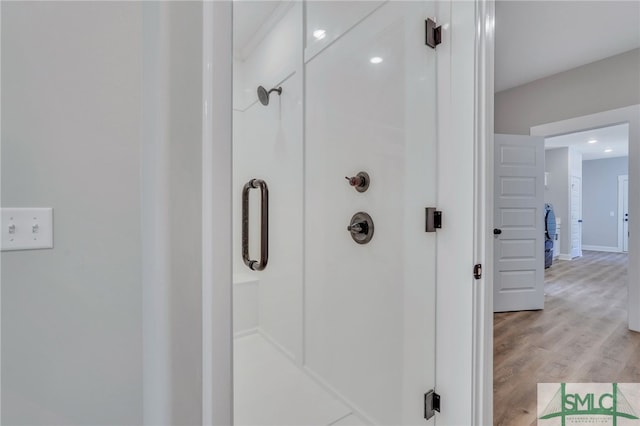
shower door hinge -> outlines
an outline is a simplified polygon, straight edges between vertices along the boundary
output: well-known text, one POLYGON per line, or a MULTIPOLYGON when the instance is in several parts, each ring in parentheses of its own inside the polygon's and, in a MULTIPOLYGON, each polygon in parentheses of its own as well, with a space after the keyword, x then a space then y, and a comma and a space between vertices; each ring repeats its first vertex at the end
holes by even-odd
POLYGON ((431 419, 435 414, 435 411, 440 412, 440 395, 433 390, 429 390, 424 396, 424 418, 427 420, 431 419))
POLYGON ((437 211, 435 207, 426 207, 426 227, 425 232, 434 232, 438 229, 442 228, 442 211, 437 211))
POLYGON ((437 45, 441 44, 441 26, 438 26, 434 20, 429 17, 425 22, 425 30, 426 28, 425 41, 426 45, 430 47, 435 49, 437 45))
POLYGON ((478 280, 482 278, 482 264, 476 264, 475 266, 474 264, 473 274, 475 279, 478 280))

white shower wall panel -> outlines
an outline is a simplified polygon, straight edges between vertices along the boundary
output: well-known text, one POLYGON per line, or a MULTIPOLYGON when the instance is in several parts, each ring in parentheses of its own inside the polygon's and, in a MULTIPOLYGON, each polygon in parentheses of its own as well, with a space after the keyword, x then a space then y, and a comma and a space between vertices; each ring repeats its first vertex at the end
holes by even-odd
POLYGON ((346 1, 342 0, 334 1, 322 1, 308 1, 306 4, 306 32, 305 61, 310 59, 341 36, 348 31, 360 21, 379 7, 386 2, 381 0, 373 1, 346 1), (313 34, 319 30, 325 30, 324 36, 317 36, 313 34))
MULTIPOLYGON (((258 308, 259 330, 298 363, 302 363, 302 261, 303 173, 302 108, 301 43, 302 3, 294 3, 254 49, 244 61, 235 61, 239 68, 234 71, 234 78, 241 78, 242 93, 236 93, 236 105, 245 104, 245 110, 234 110, 234 140, 233 145, 234 167, 234 269, 236 273, 250 274, 259 280, 258 291, 258 308), (253 178, 266 180, 269 190, 269 261, 265 270, 252 272, 243 264, 241 254, 241 195, 244 184, 253 178), (256 92, 259 84, 269 89, 277 85, 282 87, 282 94, 271 93, 269 105, 265 106, 258 102, 256 92)), ((252 259, 259 259, 260 228, 260 190, 251 190, 250 195, 250 255, 252 259)))
POLYGON ((273 27, 257 29, 254 39, 249 42, 247 46, 239 47, 234 64, 234 110, 244 110, 252 104, 257 101, 256 88, 261 85, 268 89, 279 84, 294 72, 299 66, 301 52, 302 22, 302 2, 283 2, 278 8, 286 8, 286 11, 280 20, 267 19, 264 24, 273 27))
MULTIPOLYGON (((426 366, 433 365, 433 320, 435 236, 424 232, 424 207, 435 204, 435 115, 431 102, 435 97, 434 53, 425 47, 421 38, 428 5, 420 2, 389 2, 369 16, 306 64, 305 245, 305 367, 341 395, 358 411, 376 424, 413 424, 422 421, 418 409, 421 395, 433 381, 433 373, 426 366), (373 239, 366 245, 355 244, 347 230, 352 214, 364 210, 372 216, 375 226, 373 239), (370 188, 364 193, 355 192, 344 179, 363 170, 371 176, 370 188), (370 63, 372 57, 382 58, 382 62, 370 63)), ((330 11, 325 10, 327 20, 331 20, 330 11)))

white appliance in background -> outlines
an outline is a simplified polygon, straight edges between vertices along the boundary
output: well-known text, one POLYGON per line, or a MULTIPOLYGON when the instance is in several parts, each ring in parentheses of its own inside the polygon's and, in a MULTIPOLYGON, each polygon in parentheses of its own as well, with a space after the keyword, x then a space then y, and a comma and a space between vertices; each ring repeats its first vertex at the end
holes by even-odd
POLYGON ((559 257, 560 253, 560 246, 561 224, 561 218, 557 217, 556 218, 556 234, 553 243, 553 258, 555 259, 559 257))

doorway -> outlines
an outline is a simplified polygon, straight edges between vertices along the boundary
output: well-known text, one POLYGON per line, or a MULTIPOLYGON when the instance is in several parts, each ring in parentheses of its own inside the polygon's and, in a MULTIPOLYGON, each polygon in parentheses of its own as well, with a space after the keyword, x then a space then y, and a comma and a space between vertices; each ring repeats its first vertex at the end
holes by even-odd
MULTIPOLYGON (((632 144, 638 141, 637 125, 638 99, 634 99, 625 104, 603 104, 602 99, 610 97, 611 92, 600 92, 598 86, 610 89, 617 84, 624 90, 620 73, 611 68, 609 75, 620 80, 609 85, 596 77, 578 82, 573 73, 581 73, 601 66, 608 67, 619 61, 630 60, 629 65, 638 71, 638 39, 636 30, 633 45, 629 45, 626 51, 612 52, 608 55, 564 68, 548 75, 539 75, 522 84, 499 88, 495 98, 495 113, 496 133, 527 134, 546 137, 629 122, 631 137, 629 150, 633 153, 637 148, 632 144), (586 116, 597 118, 597 122, 588 122, 586 116), (580 105, 572 104, 579 97, 580 105), (593 96, 597 91, 602 97, 593 96), (544 126, 538 123, 551 123, 544 126)), ((529 22, 537 22, 536 13, 549 17, 542 19, 549 28, 553 27, 552 21, 565 22, 557 28, 573 27, 572 34, 587 34, 587 23, 583 29, 580 23, 574 23, 573 18, 579 16, 583 23, 589 21, 589 13, 608 6, 599 2, 590 3, 591 12, 583 13, 571 9, 585 6, 576 2, 553 5, 549 2, 496 2, 496 86, 500 86, 500 63, 509 60, 500 47, 501 43, 515 46, 542 66, 550 66, 554 63, 550 56, 555 53, 575 51, 576 44, 563 44, 566 40, 547 34, 555 39, 553 43, 545 43, 538 36, 527 38, 527 34, 537 34, 524 30, 529 22), (515 14, 509 19, 503 19, 510 14, 509 10, 515 14), (513 29, 514 33, 508 34, 509 28, 513 29), (518 42, 514 43, 515 37, 520 37, 518 42)), ((567 202, 566 219, 563 223, 563 254, 570 258, 580 255, 580 248, 588 245, 579 228, 587 228, 585 200, 586 189, 579 191, 580 186, 585 187, 585 179, 572 179, 570 174, 561 184, 568 193, 565 199, 570 200, 569 195, 573 187, 574 202, 567 202), (571 210, 584 213, 570 216, 571 210)), ((633 263, 629 267, 629 300, 629 319, 621 330, 625 334, 630 333, 627 328, 638 330, 637 314, 635 307, 639 293, 635 286, 637 271, 633 263)), ((638 5, 625 5, 617 1, 608 12, 625 14, 621 10, 629 6, 628 16, 620 20, 620 33, 638 28, 638 5)), ((524 343, 532 335, 543 335, 548 329, 543 326, 529 330, 520 328, 524 322, 510 324, 524 343)), ((614 207, 608 207, 607 214, 614 229, 614 244, 617 249, 617 201, 614 197, 614 207)), ((529 405, 530 423, 535 420, 535 405, 529 405)), ((631 160, 628 173, 635 175, 637 165, 631 160)), ((617 175, 610 191, 617 197, 617 175)), ((512 69, 503 75, 523 76, 512 69)), ((636 201, 630 200, 630 214, 632 217, 636 201)), ((514 369, 524 365, 524 353, 519 364, 513 364, 514 369)), ((582 257, 573 262, 581 261, 591 253, 585 250, 582 257)), ((628 81, 637 88, 637 76, 628 81)), ((522 315, 535 316, 538 312, 523 312, 522 315)), ((513 66, 521 65, 523 61, 514 61, 513 66)), ((496 354, 496 370, 500 360, 496 354)), ((571 330, 575 326, 569 325, 566 330, 571 330)), ((632 218, 628 225, 634 227, 632 218)), ((631 239, 631 251, 635 250, 631 239)), ((496 382, 500 375, 496 372, 496 382)), ((499 402, 496 394, 496 407, 499 402)))

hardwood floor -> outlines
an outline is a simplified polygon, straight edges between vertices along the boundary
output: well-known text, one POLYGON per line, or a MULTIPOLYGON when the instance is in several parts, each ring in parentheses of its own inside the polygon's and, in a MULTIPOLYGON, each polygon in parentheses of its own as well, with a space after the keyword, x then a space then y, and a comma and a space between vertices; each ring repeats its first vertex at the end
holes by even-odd
POLYGON ((545 309, 541 311, 527 311, 494 314, 494 425, 537 425, 536 415, 537 383, 552 382, 640 382, 640 334, 627 330, 627 293, 626 254, 584 251, 582 258, 571 261, 557 261, 545 272, 545 309))

